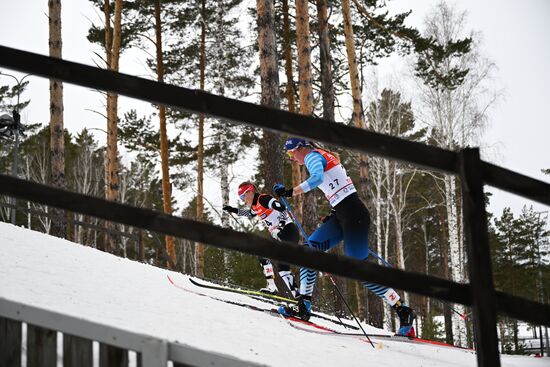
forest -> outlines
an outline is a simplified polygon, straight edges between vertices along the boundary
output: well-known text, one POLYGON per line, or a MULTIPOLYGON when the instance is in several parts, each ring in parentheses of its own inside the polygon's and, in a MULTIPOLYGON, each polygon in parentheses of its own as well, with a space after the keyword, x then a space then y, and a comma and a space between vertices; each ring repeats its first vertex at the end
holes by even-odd
MULTIPOLYGON (((483 134, 490 122, 489 111, 501 96, 491 80, 498 66, 484 55, 480 34, 466 26, 467 13, 443 0, 434 7, 420 30, 406 24, 411 11, 393 14, 384 0, 255 0, 184 1, 166 0, 89 0, 89 4, 104 19, 91 25, 86 40, 97 50, 93 61, 102 68, 119 71, 123 53, 139 49, 152 79, 285 110, 455 151, 466 147, 483 145, 483 134), (405 69, 392 84, 384 81, 374 70, 379 61, 393 57, 403 60, 405 69)), ((305 168, 289 161, 282 147, 287 136, 152 104, 149 114, 119 108, 117 94, 100 92, 104 101, 103 116, 106 134, 97 135, 90 129, 72 132, 63 116, 63 83, 52 80, 49 87, 50 115, 9 129, 0 124, 0 172, 80 193, 265 236, 270 234, 255 220, 234 216, 220 209, 223 204, 239 202, 236 187, 241 181, 253 181, 262 193, 270 193, 275 182, 294 187, 308 177, 305 168), (217 188, 216 197, 206 196, 206 185, 217 188)), ((467 283, 468 276, 460 185, 456 177, 390 160, 326 146, 338 154, 370 212, 369 247, 394 267, 467 283)), ((258 289, 266 284, 257 258, 94 218, 0 196, 0 219, 127 258, 221 282, 258 289)), ((488 213, 494 281, 498 290, 547 304, 550 300, 550 232, 547 228, 548 214, 525 205, 519 214, 506 207, 501 213, 488 213)), ((416 329, 420 336, 462 346, 473 346, 472 321, 469 308, 405 292, 404 299, 417 313, 416 329)), ((359 282, 337 277, 337 285, 356 315, 374 326, 395 330, 396 314, 359 282)), ((313 232, 330 210, 327 200, 316 189, 291 203, 307 234, 313 232)), ((0 77, 0 113, 21 114, 34 101, 21 99, 30 81, 10 83, 0 77)), ((326 274, 320 274, 314 293, 314 308, 344 316, 350 314, 326 274)), ((517 320, 500 315, 498 321, 503 353, 524 353, 517 320)), ((61 0, 49 1, 49 56, 61 57, 61 0)), ((488 207, 492 192, 485 191, 488 207)), ((333 250, 343 255, 343 245, 333 250)), ((548 176, 550 167, 539 167, 548 176)))

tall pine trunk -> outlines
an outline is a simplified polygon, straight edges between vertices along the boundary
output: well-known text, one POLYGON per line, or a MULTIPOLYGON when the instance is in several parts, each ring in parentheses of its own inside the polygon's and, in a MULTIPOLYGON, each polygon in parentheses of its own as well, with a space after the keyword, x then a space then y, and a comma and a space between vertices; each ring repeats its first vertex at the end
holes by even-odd
MULTIPOLYGON (((289 9, 288 0, 282 0, 283 22, 284 46, 283 56, 285 61, 285 71, 287 82, 285 93, 287 100, 289 112, 295 112, 294 85, 292 58, 291 35, 289 9)), ((292 186, 294 187, 298 185, 302 182, 302 178, 300 165, 297 162, 291 161, 292 177, 292 186)), ((303 219, 303 196, 295 197, 294 206, 294 211, 297 218, 301 223, 303 219)))
MULTIPOLYGON (((279 91, 279 84, 277 54, 274 15, 274 7, 273 0, 256 0, 257 10, 258 42, 260 58, 261 100, 262 105, 276 108, 280 108, 279 91)), ((263 178, 267 190, 271 190, 272 185, 278 182, 282 182, 283 174, 283 160, 280 134, 268 131, 263 131, 262 142, 260 146, 260 174, 263 178)))
MULTIPOLYGON (((355 127, 363 129, 366 128, 365 122, 363 114, 362 97, 355 51, 354 36, 352 27, 351 12, 349 0, 342 0, 342 11, 343 15, 345 40, 349 71, 349 75, 351 87, 353 103, 352 121, 355 127)), ((365 203, 369 203, 368 182, 368 162, 366 154, 359 154, 360 162, 360 177, 359 192, 365 203)))
MULTIPOLYGON (((198 180, 197 187, 198 189, 196 203, 197 201, 197 221, 204 221, 204 203, 203 199, 204 189, 203 185, 204 165, 204 114, 199 114, 199 130, 197 160, 198 158, 198 180)), ((206 48, 205 44, 206 36, 206 0, 201 0, 201 25, 200 48, 200 74, 199 87, 202 92, 205 87, 206 48)), ((204 277, 205 253, 205 245, 201 243, 197 243, 196 246, 195 267, 196 275, 200 277, 204 277)))
MULTIPOLYGON (((117 201, 119 188, 118 165, 117 132, 117 128, 118 118, 117 114, 118 106, 118 94, 107 92, 107 137, 106 160, 106 170, 105 179, 106 187, 105 191, 106 199, 112 201, 117 201)), ((114 26, 112 32, 110 27, 111 15, 111 10, 107 0, 104 7, 106 24, 105 31, 105 46, 107 54, 107 66, 109 70, 115 71, 119 71, 119 62, 121 39, 121 24, 122 0, 116 0, 114 12, 114 26)), ((114 252, 117 246, 115 237, 107 232, 105 238, 106 252, 114 252)), ((114 228, 114 223, 107 221, 106 226, 108 230, 114 228)))
MULTIPOLYGON (((61 188, 65 188, 65 165, 64 142, 63 100, 63 85, 61 81, 57 80, 50 80, 50 133, 51 181, 53 186, 61 188)), ((61 0, 48 0, 49 18, 49 56, 62 59, 61 9, 61 0)), ((63 212, 54 208, 54 214, 52 222, 52 235, 64 238, 66 234, 66 225, 63 212)))
POLYGON ((321 92, 323 103, 323 118, 333 121, 335 120, 335 95, 333 83, 332 60, 330 52, 330 42, 328 16, 328 5, 327 0, 317 0, 316 3, 318 15, 318 31, 320 55, 320 66, 321 72, 320 76, 321 82, 321 92))
MULTIPOLYGON (((317 0, 316 4, 318 20, 318 27, 317 32, 319 40, 320 60, 320 67, 321 93, 323 104, 323 118, 331 121, 335 121, 335 95, 333 83, 332 60, 330 50, 329 24, 328 21, 328 4, 327 0, 317 0)), ((347 281, 343 278, 337 277, 336 284, 343 294, 347 296, 347 281)), ((365 291, 361 291, 356 299, 358 304, 358 310, 362 310, 359 314, 364 315, 365 308, 363 295, 365 291)), ((345 314, 345 306, 341 297, 337 297, 335 303, 335 311, 345 314)), ((338 246, 334 252, 340 255, 344 255, 344 250, 343 246, 338 246)))
MULTIPOLYGON (((159 105, 160 144, 161 165, 162 173, 163 207, 165 214, 172 214, 171 195, 171 187, 169 169, 169 151, 166 124, 166 107, 163 105, 159 105)), ((161 16, 160 0, 155 0, 155 18, 156 50, 157 72, 157 79, 160 83, 164 81, 164 70, 162 48, 162 39, 161 16)), ((170 236, 165 236, 166 248, 169 257, 170 257, 172 264, 176 264, 176 256, 174 238, 170 236)), ((171 267, 169 262, 167 267, 171 267)))
MULTIPOLYGON (((312 83, 311 60, 310 31, 309 23, 308 4, 308 0, 296 0, 296 33, 298 65, 299 89, 299 112, 304 115, 313 116, 313 94, 312 83)), ((316 189, 304 195, 303 214, 303 225, 306 233, 312 233, 315 229, 318 223, 316 201, 316 189)))

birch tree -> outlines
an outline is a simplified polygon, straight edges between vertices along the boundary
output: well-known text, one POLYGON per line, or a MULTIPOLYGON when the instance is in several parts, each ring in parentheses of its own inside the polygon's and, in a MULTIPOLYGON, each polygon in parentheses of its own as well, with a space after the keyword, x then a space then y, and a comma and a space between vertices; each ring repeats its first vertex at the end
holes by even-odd
MULTIPOLYGON (((423 123, 431 129, 431 139, 439 146, 452 150, 457 150, 470 144, 480 145, 482 137, 482 133, 487 123, 487 111, 499 95, 490 85, 489 81, 495 65, 479 53, 480 41, 475 41, 464 52, 448 56, 436 64, 435 72, 444 75, 453 75, 453 70, 467 70, 467 74, 461 74, 459 82, 448 84, 434 84, 433 80, 417 79, 419 105, 420 109, 416 114, 423 123)), ((445 205, 447 221, 450 268, 450 276, 453 281, 462 282, 467 281, 464 263, 464 244, 460 229, 462 221, 461 214, 457 210, 460 198, 455 177, 448 175, 443 176, 445 205)), ((461 37, 465 33, 466 14, 440 1, 425 20, 426 34, 445 47, 454 39, 461 37)), ((455 312, 453 318, 453 333, 455 344, 466 345, 466 329, 464 323, 455 312)), ((464 314, 464 306, 456 305, 457 310, 464 314)), ((475 40, 475 34, 471 33, 471 38, 475 40)))

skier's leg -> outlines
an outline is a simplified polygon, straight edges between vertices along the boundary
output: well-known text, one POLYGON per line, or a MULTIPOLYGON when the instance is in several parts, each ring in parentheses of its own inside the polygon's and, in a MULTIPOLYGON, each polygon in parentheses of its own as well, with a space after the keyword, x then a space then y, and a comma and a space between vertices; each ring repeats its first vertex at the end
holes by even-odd
POLYGON ((264 275, 266 279, 267 284, 266 287, 260 289, 261 292, 264 292, 274 294, 278 292, 278 290, 274 280, 274 275, 273 266, 270 260, 265 258, 260 258, 260 263, 262 267, 264 275))
MULTIPOLYGON (((366 260, 369 254, 368 241, 368 230, 370 223, 370 218, 368 210, 358 197, 350 197, 339 204, 336 208, 336 214, 340 222, 342 229, 344 238, 346 255, 357 259, 366 260)), ((391 307, 395 309, 400 319, 400 326, 398 334, 403 335, 414 335, 414 329, 412 329, 412 325, 415 315, 411 308, 401 303, 399 294, 392 288, 369 282, 362 282, 365 287, 380 297, 391 307)))
MULTIPOLYGON (((290 265, 283 263, 278 263, 277 266, 279 276, 282 278, 293 297, 297 297, 298 293, 298 288, 293 274, 290 270, 290 265)), ((282 241, 297 243, 299 243, 300 239, 300 234, 295 224, 293 223, 288 223, 278 234, 278 238, 282 241)))
MULTIPOLYGON (((290 306, 284 305, 279 308, 279 313, 288 316, 298 317, 307 321, 311 314, 311 298, 317 275, 317 271, 306 268, 300 268, 300 294, 297 305, 290 306)), ((321 225, 308 239, 309 245, 320 250, 325 251, 337 245, 342 239, 342 232, 335 217, 332 217, 321 225)))
MULTIPOLYGON (((330 216, 320 227, 309 236, 308 241, 310 246, 324 252, 336 246, 342 241, 343 237, 341 228, 337 219, 335 216, 330 216)), ((314 287, 318 271, 302 267, 300 270, 300 294, 310 296, 313 292, 314 287)))

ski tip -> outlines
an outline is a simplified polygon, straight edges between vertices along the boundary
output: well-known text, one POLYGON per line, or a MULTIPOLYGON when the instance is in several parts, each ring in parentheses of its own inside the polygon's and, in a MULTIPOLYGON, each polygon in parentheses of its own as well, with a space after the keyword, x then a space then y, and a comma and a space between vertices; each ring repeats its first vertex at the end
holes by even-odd
POLYGON ((172 280, 168 274, 166 274, 168 281, 172 284, 174 284, 173 280, 172 280))

